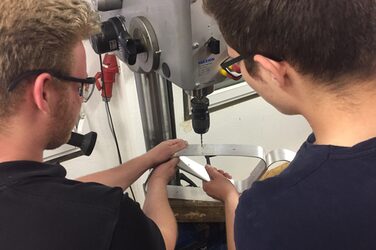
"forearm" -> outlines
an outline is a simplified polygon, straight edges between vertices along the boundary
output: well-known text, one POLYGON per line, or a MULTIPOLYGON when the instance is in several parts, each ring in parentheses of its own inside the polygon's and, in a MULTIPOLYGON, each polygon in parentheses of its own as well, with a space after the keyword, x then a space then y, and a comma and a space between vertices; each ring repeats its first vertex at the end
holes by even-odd
POLYGON ((145 154, 130 160, 116 167, 98 172, 81 177, 76 180, 84 182, 95 182, 103 184, 112 187, 120 187, 124 190, 126 189, 140 177, 145 171, 153 166, 153 162, 145 154))
POLYGON ((226 230, 227 246, 228 250, 235 250, 236 248, 234 238, 234 229, 235 211, 238 204, 239 197, 239 193, 234 193, 225 200, 224 204, 226 221, 226 230))
POLYGON ((117 167, 95 173, 77 179, 83 182, 96 182, 101 183, 108 186, 115 187, 120 187, 124 190, 126 189, 140 177, 145 171, 171 159, 172 156, 178 151, 186 147, 187 143, 183 140, 179 139, 174 139, 162 142, 155 147, 150 150, 146 153, 123 164, 117 167))
POLYGON ((177 225, 175 217, 171 208, 168 201, 166 184, 161 181, 151 179, 149 182, 146 196, 143 209, 145 214, 156 223, 160 230, 164 239, 166 246, 166 250, 173 250, 175 246, 177 237, 177 225))

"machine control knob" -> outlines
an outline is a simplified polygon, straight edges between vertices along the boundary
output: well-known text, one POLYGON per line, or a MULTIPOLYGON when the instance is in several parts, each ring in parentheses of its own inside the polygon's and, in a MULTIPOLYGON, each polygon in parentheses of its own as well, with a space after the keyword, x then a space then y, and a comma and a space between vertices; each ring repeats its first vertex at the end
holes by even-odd
POLYGON ((132 39, 128 32, 124 30, 120 33, 119 37, 120 49, 122 53, 127 64, 132 65, 136 64, 137 55, 140 53, 145 52, 145 48, 143 47, 141 41, 138 39, 132 39))
POLYGON ((207 46, 209 50, 212 54, 220 54, 220 40, 218 40, 213 37, 211 37, 207 42, 207 46))
POLYGON ((191 100, 192 112, 192 124, 194 131, 198 134, 203 134, 207 132, 208 132, 210 125, 210 120, 208 108, 209 106, 209 102, 208 98, 204 97, 200 98, 195 97, 191 100))

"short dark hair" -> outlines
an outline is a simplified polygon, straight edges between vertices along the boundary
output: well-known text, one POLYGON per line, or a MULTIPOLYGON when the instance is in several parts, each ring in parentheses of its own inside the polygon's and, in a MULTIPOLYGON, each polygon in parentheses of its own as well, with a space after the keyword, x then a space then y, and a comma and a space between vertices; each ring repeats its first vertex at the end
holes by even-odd
MULTIPOLYGON (((204 9, 215 18, 228 45, 243 55, 258 54, 282 58, 295 67, 300 73, 311 76, 328 84, 350 78, 365 80, 374 77, 376 73, 376 0, 262 0, 203 0, 204 9)), ((252 72, 250 57, 246 63, 247 69, 252 72)))

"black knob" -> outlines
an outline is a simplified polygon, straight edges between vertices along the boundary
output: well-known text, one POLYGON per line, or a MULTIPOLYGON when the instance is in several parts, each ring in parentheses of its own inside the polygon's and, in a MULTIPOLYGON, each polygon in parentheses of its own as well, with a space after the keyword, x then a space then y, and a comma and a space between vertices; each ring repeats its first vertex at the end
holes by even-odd
POLYGON ((207 45, 207 46, 209 50, 212 54, 219 54, 220 52, 220 41, 216 39, 213 37, 212 37, 208 40, 207 45))
POLYGON ((144 52, 145 50, 141 43, 142 42, 138 39, 132 39, 128 32, 126 31, 122 31, 119 36, 119 38, 120 48, 125 60, 126 60, 127 64, 132 65, 136 63, 137 54, 144 52))

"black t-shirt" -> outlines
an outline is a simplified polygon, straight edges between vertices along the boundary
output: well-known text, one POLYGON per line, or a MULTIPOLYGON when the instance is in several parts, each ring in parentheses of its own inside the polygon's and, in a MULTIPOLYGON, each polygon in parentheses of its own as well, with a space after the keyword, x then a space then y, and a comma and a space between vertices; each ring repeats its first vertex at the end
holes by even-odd
POLYGON ((123 193, 121 188, 112 188, 96 183, 84 183, 64 178, 67 172, 61 165, 51 165, 28 161, 0 163, 0 250, 23 250, 27 249, 44 250, 63 250, 130 249, 135 250, 158 249, 165 249, 164 242, 160 232, 154 222, 144 215, 138 204, 123 193))
POLYGON ((256 183, 241 195, 235 217, 235 241, 238 250, 249 249, 287 249, 291 250, 298 249, 328 249, 333 250, 337 249, 346 250, 376 249, 376 137, 351 147, 341 147, 326 145, 314 145, 315 138, 312 134, 302 146, 288 168, 278 176, 256 183))

